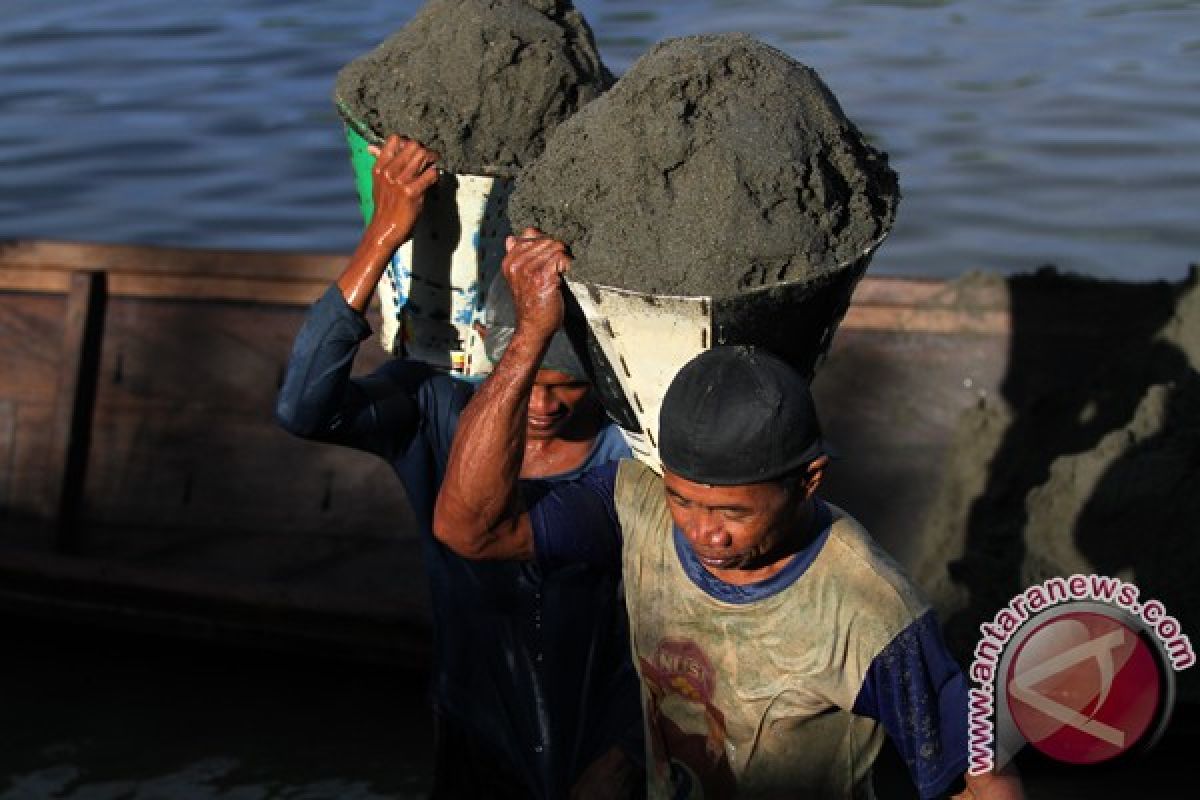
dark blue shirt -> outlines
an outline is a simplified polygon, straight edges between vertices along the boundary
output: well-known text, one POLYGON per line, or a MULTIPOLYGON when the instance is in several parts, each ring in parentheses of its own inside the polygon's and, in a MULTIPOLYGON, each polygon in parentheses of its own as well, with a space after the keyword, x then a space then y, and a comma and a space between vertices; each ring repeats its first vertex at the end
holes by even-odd
MULTIPOLYGON (((437 709, 480 738, 524 779, 532 797, 561 797, 588 762, 618 743, 640 758, 641 721, 637 679, 630 659, 627 622, 620 586, 620 564, 559 564, 470 561, 455 555, 432 536, 432 514, 460 413, 473 393, 473 385, 416 362, 390 361, 365 378, 350 378, 351 367, 360 343, 371 334, 364 317, 348 306, 334 285, 313 306, 295 342, 275 414, 283 428, 299 436, 373 452, 388 461, 401 479, 418 523, 424 563, 431 587, 434 636, 433 695, 437 709)), ((604 427, 584 466, 555 480, 574 478, 588 468, 628 455, 627 445, 615 424, 604 427)), ((546 482, 522 485, 533 493, 546 482)))

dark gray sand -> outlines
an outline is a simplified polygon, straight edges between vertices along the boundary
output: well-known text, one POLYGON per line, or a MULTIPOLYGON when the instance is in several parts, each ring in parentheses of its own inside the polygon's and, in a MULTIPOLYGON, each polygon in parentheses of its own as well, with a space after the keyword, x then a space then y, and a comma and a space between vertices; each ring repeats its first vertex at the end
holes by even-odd
POLYGON ((384 136, 394 133, 414 138, 441 153, 445 168, 460 173, 512 176, 541 153, 549 132, 612 84, 612 75, 602 63, 590 29, 580 12, 568 0, 429 0, 408 23, 374 50, 343 67, 336 81, 335 98, 375 133, 384 136))
MULTIPOLYGON (((1056 575, 1095 573, 1120 577, 1141 587, 1143 601, 1157 597, 1195 642, 1200 643, 1200 429, 1200 287, 1196 272, 1178 286, 1160 286, 1162 302, 1142 303, 1134 311, 1158 322, 1143 336, 1132 336, 1075 369, 1083 378, 1030 387, 1016 405, 991 397, 963 414, 947 461, 944 483, 925 521, 924 562, 916 564, 914 575, 931 594, 949 628, 946 636, 965 664, 979 635, 978 624, 991 618, 1017 591, 1056 575)), ((1200 701, 1200 675, 1191 669, 1179 675, 1181 697, 1200 701)), ((1155 287, 1107 284, 1115 300, 1150 294, 1155 287)), ((1011 363, 1005 382, 1010 388, 1031 377, 1011 363)), ((1111 315, 1094 318, 1095 331, 1113 323, 1111 315)), ((1021 317, 1014 307, 1014 341, 1019 341, 1021 317)), ((1071 279, 1046 275, 1045 285, 1071 279)))
POLYGON ((761 286, 812 281, 855 259, 891 226, 899 196, 897 180, 884 155, 867 144, 817 74, 779 51, 741 34, 668 39, 643 56, 608 92, 563 125, 552 136, 542 157, 520 175, 509 206, 514 228, 537 227, 569 244, 575 259, 575 275, 589 282, 651 293, 722 296, 761 286))

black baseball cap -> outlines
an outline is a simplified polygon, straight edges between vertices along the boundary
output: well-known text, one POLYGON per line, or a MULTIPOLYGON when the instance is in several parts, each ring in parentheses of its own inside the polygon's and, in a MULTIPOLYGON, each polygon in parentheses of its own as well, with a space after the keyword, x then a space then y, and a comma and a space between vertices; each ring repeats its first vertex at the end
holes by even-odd
POLYGON ((690 481, 714 485, 738 485, 775 480, 799 468, 827 452, 807 379, 785 362, 762 348, 741 345, 715 347, 695 357, 679 371, 667 390, 661 407, 659 455, 665 468, 690 481))

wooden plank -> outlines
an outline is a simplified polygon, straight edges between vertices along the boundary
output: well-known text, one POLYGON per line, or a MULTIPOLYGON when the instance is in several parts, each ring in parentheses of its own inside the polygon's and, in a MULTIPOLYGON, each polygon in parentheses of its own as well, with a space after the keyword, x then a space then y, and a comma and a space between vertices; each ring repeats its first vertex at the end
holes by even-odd
POLYGON ((37 271, 51 269, 73 272, 108 271, 137 274, 212 277, 235 277, 287 281, 331 281, 346 263, 346 255, 333 254, 208 250, 126 245, 25 240, 0 241, 0 268, 37 271))
MULTIPOLYGON (((114 409, 127 409, 136 416, 154 410, 221 420, 237 414, 269 420, 295 336, 303 323, 304 313, 300 307, 268 306, 227 303, 122 299, 111 299, 107 310, 104 354, 101 370, 102 379, 97 408, 98 417, 112 413, 114 409)), ((373 337, 363 344, 355 363, 356 371, 370 371, 387 359, 373 337)))
MULTIPOLYGON (((0 242, 0 291, 41 292, 65 292, 72 272, 100 270, 110 272, 109 295, 115 297, 210 300, 304 306, 314 301, 345 265, 346 256, 327 254, 202 250, 141 246, 33 241, 0 242)), ((882 331, 893 325, 900 331, 1004 334, 1008 329, 1002 319, 1009 307, 1008 285, 1002 280, 952 281, 890 277, 866 277, 858 284, 852 303, 852 313, 845 324, 849 327, 882 331), (878 309, 937 310, 936 314, 910 316, 878 309)))
MULTIPOLYGON (((85 504, 88 527, 99 525, 131 530, 173 529, 205 532, 214 537, 232 531, 285 534, 301 542, 305 536, 326 532, 349 538, 415 536, 416 526, 397 477, 385 462, 371 454, 295 439, 266 419, 220 418, 212 413, 162 409, 138 413, 97 409, 85 504)), ((89 532, 89 553, 102 544, 89 532)), ((158 546, 150 539, 142 547, 158 546)))
MULTIPOLYGON (((57 479, 52 480, 52 474, 48 468, 52 422, 55 415, 51 400, 46 403, 17 403, 14 409, 15 427, 12 451, 13 470, 11 476, 9 501, 2 539, 5 543, 11 542, 14 526, 7 524, 13 519, 36 520, 43 522, 49 517, 51 504, 47 490, 57 487, 57 479)), ((37 546, 44 544, 45 531, 38 529, 37 546)))
POLYGON ((43 295, 0 295, 0 398, 20 403, 52 403, 56 392, 63 324, 66 303, 64 297, 43 295))
MULTIPOLYGON (((946 284, 892 280, 869 283, 863 280, 851 304, 851 310, 868 310, 866 316, 858 315, 847 322, 853 326, 881 330, 894 320, 898 330, 926 330, 931 331, 1004 333, 1006 326, 995 321, 1007 315, 1004 295, 989 289, 975 292, 968 298, 947 289, 946 284), (925 310, 938 312, 928 317, 902 317, 903 312, 925 310)), ((110 271, 109 296, 146 299, 172 299, 246 302, 270 305, 307 306, 317 299, 333 280, 333 275, 314 280, 287 280, 267 277, 209 276, 135 273, 115 268, 110 271)), ((70 270, 49 269, 37 272, 0 267, 0 291, 52 293, 65 293, 69 284, 70 270)))
MULTIPOLYGON (((115 282, 109 288, 112 295, 152 297, 187 297, 187 293, 175 293, 180 286, 196 286, 185 281, 174 282, 170 279, 199 279, 203 298, 254 299, 253 291, 261 284, 294 284, 283 292, 303 292, 308 285, 327 285, 345 265, 347 258, 344 254, 187 249, 149 246, 26 240, 0 241, 0 287, 15 290, 66 291, 66 273, 101 270, 121 275, 125 285, 115 282), (223 285, 220 279, 232 279, 223 285)), ((967 302, 970 307, 1007 309, 1007 287, 1002 279, 962 283, 943 280, 866 276, 855 290, 855 305, 918 306, 948 306, 967 302)))
POLYGON ((15 462, 16 414, 14 404, 9 401, 0 400, 0 518, 7 514, 11 506, 12 486, 14 482, 15 462))
POLYGON ((69 291, 70 272, 65 270, 54 270, 46 269, 34 271, 29 269, 0 266, 0 291, 13 292, 27 292, 64 294, 69 291))
POLYGON ((56 526, 56 547, 60 550, 72 550, 75 544, 73 534, 82 496, 103 331, 105 296, 105 276, 103 272, 81 272, 72 276, 67 306, 59 384, 52 429, 51 468, 50 479, 57 482, 51 491, 53 520, 56 526))
POLYGON ((840 327, 847 330, 881 331, 943 334, 947 335, 976 334, 1007 336, 1010 332, 1010 317, 1007 311, 962 311, 942 309, 918 309, 897 307, 859 306, 851 305, 840 327))
POLYGON ((997 275, 984 278, 960 280, 941 280, 892 277, 866 277, 857 286, 852 299, 852 305, 867 306, 888 306, 950 308, 964 310, 984 309, 1004 311, 1010 306, 1009 291, 1006 281, 997 275))
POLYGON ((1005 375, 1009 338, 997 336, 949 336, 938 333, 842 330, 835 338, 828 359, 817 371, 812 388, 825 434, 841 456, 831 464, 821 495, 848 511, 865 526, 889 553, 909 568, 925 536, 926 513, 947 469, 946 455, 964 410, 978 403, 983 396, 995 396, 1005 375))
POLYGON ((334 275, 321 280, 299 281, 238 277, 214 277, 133 274, 121 272, 113 272, 110 291, 113 296, 139 298, 213 300, 250 302, 277 305, 292 305, 305 306, 314 302, 333 280, 334 275))
MULTIPOLYGON (((333 279, 295 281, 266 278, 146 274, 125 272, 114 269, 109 271, 111 276, 108 291, 110 297, 205 300, 248 302, 272 305, 307 305, 314 301, 333 279)), ((31 270, 0 268, 0 292, 21 292, 63 294, 68 292, 73 271, 59 269, 31 270)))
POLYGON ((925 303, 945 290, 946 282, 922 279, 891 278, 880 278, 869 276, 863 278, 855 289, 853 297, 854 302, 876 305, 913 305, 925 303))

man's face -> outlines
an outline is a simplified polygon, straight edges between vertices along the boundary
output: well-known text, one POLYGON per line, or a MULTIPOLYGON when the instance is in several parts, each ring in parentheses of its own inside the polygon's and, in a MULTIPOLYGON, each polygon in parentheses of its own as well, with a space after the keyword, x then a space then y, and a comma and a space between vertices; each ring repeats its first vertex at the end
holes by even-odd
POLYGON ((681 530, 699 561, 717 576, 739 570, 756 570, 770 565, 785 539, 796 532, 803 518, 802 512, 820 482, 827 459, 823 456, 812 463, 805 474, 786 484, 778 481, 732 486, 716 486, 693 482, 664 469, 664 483, 668 506, 675 525, 681 530))
POLYGON ((590 395, 591 383, 555 370, 543 369, 537 373, 531 394, 528 408, 526 434, 529 439, 547 439, 570 434, 579 424, 588 422, 582 418, 595 415, 584 412, 593 410, 590 395))

